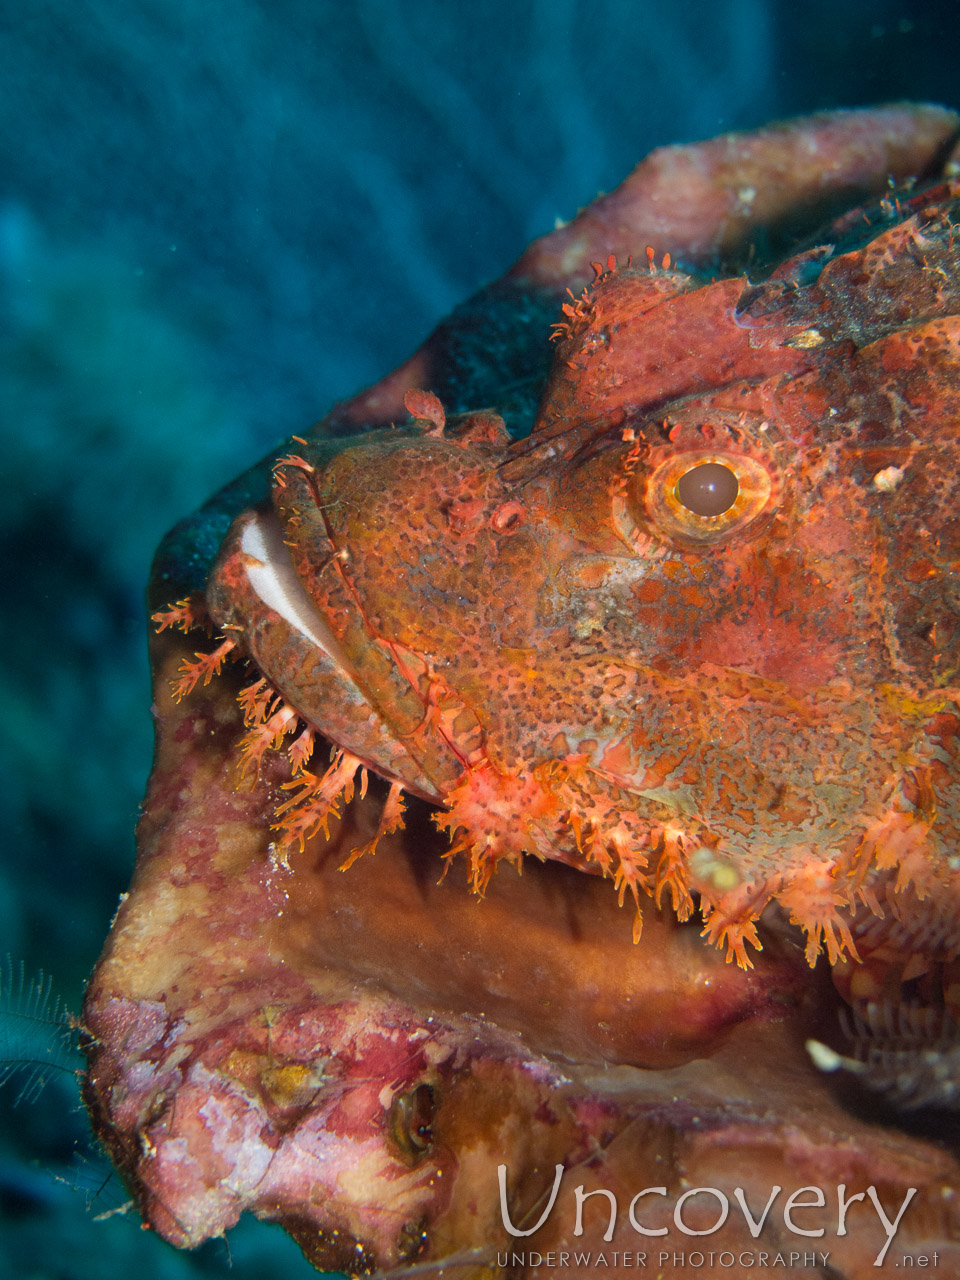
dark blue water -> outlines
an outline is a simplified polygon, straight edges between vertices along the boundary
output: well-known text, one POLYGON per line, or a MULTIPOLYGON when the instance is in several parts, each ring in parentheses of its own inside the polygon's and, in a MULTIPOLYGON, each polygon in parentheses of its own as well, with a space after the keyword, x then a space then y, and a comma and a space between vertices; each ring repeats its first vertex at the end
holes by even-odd
MULTIPOLYGON (((149 762, 151 728, 141 599, 150 556, 164 529, 280 437, 307 427, 335 401, 378 377, 410 352, 449 308, 502 271, 531 239, 617 183, 649 149, 815 109, 913 97, 960 105, 955 56, 960 10, 956 2, 710 0, 666 6, 653 0, 261 0, 0 0, 0 386, 3 663, 0 690, 0 769, 7 809, 0 849, 0 949, 49 970, 74 1008, 133 863, 133 828, 149 762)), ((0 1094, 0 1275, 21 1278, 284 1276, 313 1275, 280 1232, 248 1223, 223 1244, 184 1257, 139 1230, 135 1215, 94 1223, 81 1195, 51 1175, 91 1185, 98 1171, 69 1172, 84 1126, 70 1081, 15 1109, 0 1094)))

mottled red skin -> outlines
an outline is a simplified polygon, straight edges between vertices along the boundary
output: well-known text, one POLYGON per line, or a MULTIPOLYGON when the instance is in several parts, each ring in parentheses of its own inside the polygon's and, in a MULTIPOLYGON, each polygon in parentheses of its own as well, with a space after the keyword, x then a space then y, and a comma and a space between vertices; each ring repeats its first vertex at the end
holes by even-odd
MULTIPOLYGON (((888 347, 869 344, 876 300, 842 286, 836 306, 802 289, 693 284, 664 270, 606 276, 564 345, 532 440, 508 447, 489 412, 439 429, 428 400, 413 402, 422 423, 348 448, 296 443, 316 471, 289 464, 279 501, 303 578, 330 615, 345 665, 319 657, 250 597, 235 536, 226 543, 209 600, 301 713, 407 791, 450 807, 452 835, 471 802, 497 800, 496 851, 512 857, 527 840, 551 860, 500 870, 479 903, 457 870, 435 883, 446 840, 414 806, 407 825, 341 876, 343 856, 374 838, 385 788, 377 783, 301 850, 279 848, 274 824, 290 768, 277 752, 239 781, 244 731, 234 695, 255 673, 230 670, 176 705, 168 684, 195 643, 168 631, 153 640, 158 752, 139 831, 137 871, 89 987, 83 1016, 91 1036, 86 1094, 94 1123, 131 1185, 148 1224, 186 1248, 228 1228, 245 1209, 283 1223, 317 1265, 364 1271, 461 1256, 459 1275, 534 1275, 535 1266, 497 1267, 496 1252, 512 1245, 499 1218, 495 1166, 507 1164, 515 1219, 547 1190, 556 1161, 569 1166, 562 1203, 525 1248, 599 1247, 606 1219, 588 1212, 585 1237, 572 1239, 572 1187, 607 1187, 625 1204, 642 1187, 667 1184, 666 1212, 683 1186, 740 1187, 761 1207, 774 1184, 875 1186, 889 1208, 918 1187, 896 1245, 956 1268, 958 1161, 939 1145, 852 1117, 806 1060, 804 1038, 833 1032, 837 998, 790 933, 771 919, 754 972, 741 973, 687 926, 647 905, 639 946, 610 886, 575 867, 601 868, 598 840, 625 824, 609 869, 676 809, 663 798, 685 767, 698 798, 690 829, 722 822, 736 875, 768 875, 773 837, 821 784, 815 752, 850 752, 877 846, 824 872, 828 893, 863 886, 857 942, 901 977, 916 945, 923 965, 949 955, 957 895, 937 848, 953 798, 951 672, 918 624, 947 626, 949 524, 934 551, 919 529, 943 517, 950 435, 922 433, 916 414, 883 419, 886 388, 931 415, 953 389, 951 363, 905 353, 899 329, 916 307, 918 270, 910 251, 892 295, 909 309, 892 320, 888 347), (653 288, 680 310, 698 295, 718 304, 697 343, 718 340, 718 357, 696 361, 660 403, 591 352, 591 326, 625 300, 624 333, 637 346, 637 297, 653 288), (714 543, 690 538, 654 481, 657 460, 679 450, 723 447, 776 479, 742 489, 764 505, 714 543), (762 804, 778 742, 798 777, 793 803, 762 804), (870 453, 818 429, 837 388, 870 453), (910 467, 888 493, 870 482, 916 436, 929 468, 910 467), (641 807, 611 777, 635 778, 648 736, 657 746, 641 807), (866 547, 891 605, 881 615, 859 554, 866 547), (738 832, 729 788, 708 785, 724 773, 740 785, 745 809, 738 832), (350 555, 334 564, 322 541, 332 527, 350 555), (899 576, 875 559, 885 545, 898 548, 899 576), (896 758, 903 785, 884 796, 896 758), (846 739, 870 731, 871 755, 846 739), (867 440, 876 420, 894 440, 867 440), (585 697, 570 667, 599 690, 585 697)), ((655 155, 617 192, 526 254, 504 287, 581 285, 588 261, 656 246, 695 267, 746 260, 750 238, 786 211, 855 202, 895 177, 935 176, 958 128, 950 112, 904 107, 809 120, 655 155), (667 207, 687 210, 673 237, 650 217, 667 207)), ((328 426, 401 420, 404 392, 437 384, 442 343, 435 338, 404 368, 330 417, 328 426)), ((684 830, 655 836, 666 904, 692 884, 717 911, 724 858, 694 858, 684 830)), ((837 1275, 866 1278, 884 1238, 873 1215, 824 1242, 837 1275)), ((790 914, 809 912, 811 862, 779 856, 792 876, 772 889, 790 914)), ((795 1245, 773 1222, 756 1243, 734 1219, 710 1241, 717 1250, 795 1245)), ((611 1248, 637 1249, 636 1233, 623 1227, 611 1248)), ((842 757, 824 765, 849 790, 842 757)), ((157 577, 154 604, 169 600, 169 585, 157 577)), ((863 833, 840 803, 854 845, 863 833)))

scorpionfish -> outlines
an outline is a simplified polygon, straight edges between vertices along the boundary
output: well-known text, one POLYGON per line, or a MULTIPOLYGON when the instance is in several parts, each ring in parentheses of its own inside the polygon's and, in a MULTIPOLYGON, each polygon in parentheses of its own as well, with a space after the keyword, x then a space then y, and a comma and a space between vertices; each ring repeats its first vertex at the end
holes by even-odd
POLYGON ((779 912, 803 932, 808 962, 920 953, 949 963, 960 949, 958 609, 960 605, 960 230, 960 185, 947 184, 850 214, 763 279, 695 277, 649 249, 646 261, 596 264, 593 284, 563 307, 551 373, 530 435, 514 441, 493 408, 449 415, 430 389, 407 391, 408 423, 343 440, 299 439, 274 463, 272 501, 234 519, 201 600, 185 600, 156 616, 161 626, 216 622, 218 647, 184 666, 178 696, 216 674, 227 655, 248 660, 242 767, 256 770, 267 751, 286 751, 293 769, 274 814, 280 847, 310 839, 373 772, 389 783, 378 834, 349 860, 403 823, 404 792, 428 801, 480 894, 499 863, 534 855, 605 876, 636 908, 635 937, 647 898, 685 919, 700 910, 703 935, 747 968, 762 912, 779 912))

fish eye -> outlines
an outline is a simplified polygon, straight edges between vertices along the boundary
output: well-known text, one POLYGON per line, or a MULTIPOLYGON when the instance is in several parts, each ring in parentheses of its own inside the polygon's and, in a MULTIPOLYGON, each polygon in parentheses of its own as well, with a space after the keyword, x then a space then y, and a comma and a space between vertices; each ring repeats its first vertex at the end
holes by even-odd
POLYGON ((720 462, 706 462, 698 465, 685 472, 677 481, 676 494, 678 501, 693 514, 706 518, 719 516, 732 507, 739 493, 739 484, 735 471, 720 462))
POLYGON ((759 529, 779 502, 780 484, 766 462, 744 452, 722 449, 688 450, 665 457, 658 465, 654 457, 649 473, 638 467, 628 483, 625 495, 638 523, 676 543, 705 545, 721 543, 736 535, 759 529))

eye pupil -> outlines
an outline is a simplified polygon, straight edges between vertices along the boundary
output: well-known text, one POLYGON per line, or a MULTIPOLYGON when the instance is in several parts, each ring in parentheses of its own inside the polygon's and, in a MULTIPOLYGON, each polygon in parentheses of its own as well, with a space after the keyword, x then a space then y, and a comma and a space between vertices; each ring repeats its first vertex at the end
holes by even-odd
POLYGON ((676 492, 679 502, 691 512, 702 517, 718 516, 728 510, 736 500, 739 490, 738 479, 731 469, 719 463, 711 462, 698 465, 685 473, 677 483, 676 492))

